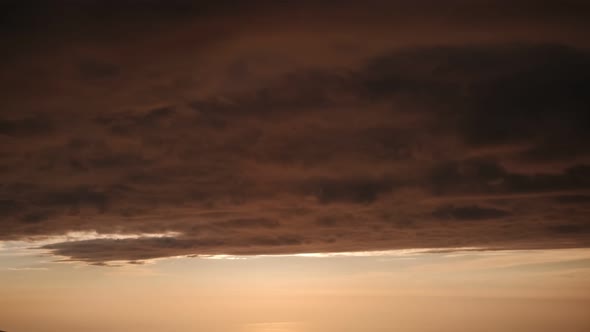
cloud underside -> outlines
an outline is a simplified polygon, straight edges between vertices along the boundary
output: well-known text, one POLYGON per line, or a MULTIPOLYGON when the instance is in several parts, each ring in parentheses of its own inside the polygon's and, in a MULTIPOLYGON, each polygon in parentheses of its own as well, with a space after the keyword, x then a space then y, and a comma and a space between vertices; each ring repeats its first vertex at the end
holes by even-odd
MULTIPOLYGON (((17 47, 5 64, 0 121, 0 240, 38 239, 80 230, 107 234, 173 233, 177 236, 69 241, 43 246, 54 254, 85 262, 133 261, 182 255, 238 255, 365 251, 390 249, 475 247, 499 249, 586 247, 590 246, 590 52, 571 30, 558 30, 542 17, 533 17, 526 23, 540 32, 533 38, 517 29, 516 20, 477 26, 471 35, 457 36, 457 25, 469 21, 466 14, 444 28, 426 22, 418 37, 397 28, 416 29, 413 22, 398 22, 393 26, 374 12, 330 16, 328 9, 304 3, 319 14, 303 29, 296 16, 253 24, 223 21, 242 11, 247 18, 258 14, 251 8, 201 8, 161 13, 179 24, 156 21, 157 30, 142 30, 151 13, 148 9, 129 23, 125 15, 111 18, 127 30, 129 43, 121 43, 91 22, 83 26, 89 39, 63 32, 69 21, 43 32, 15 25, 13 41, 32 31, 48 38, 17 47), (218 27, 221 21, 227 22, 215 37, 201 33, 218 27), (275 27, 271 37, 266 25, 275 27), (315 29, 330 24, 337 28, 315 29), (504 29, 503 39, 495 38, 504 29)), ((583 22, 569 16, 572 30, 583 22)))

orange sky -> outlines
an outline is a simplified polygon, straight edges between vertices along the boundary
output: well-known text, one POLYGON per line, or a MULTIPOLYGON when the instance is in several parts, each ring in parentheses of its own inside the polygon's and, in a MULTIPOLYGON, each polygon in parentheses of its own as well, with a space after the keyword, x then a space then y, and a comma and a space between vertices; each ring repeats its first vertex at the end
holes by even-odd
POLYGON ((546 332, 564 329, 571 332, 586 331, 590 326, 586 311, 590 303, 590 251, 583 249, 489 252, 415 253, 386 252, 326 257, 273 256, 242 258, 182 258, 162 260, 146 265, 131 265, 115 268, 95 267, 49 262, 48 257, 22 256, 14 259, 15 252, 6 249, 1 252, 0 321, 6 331, 99 331, 104 330, 137 332, 171 330, 182 332, 200 330, 234 332, 252 332, 379 331, 397 329, 405 331, 452 331, 467 329, 493 332, 502 330, 546 332))

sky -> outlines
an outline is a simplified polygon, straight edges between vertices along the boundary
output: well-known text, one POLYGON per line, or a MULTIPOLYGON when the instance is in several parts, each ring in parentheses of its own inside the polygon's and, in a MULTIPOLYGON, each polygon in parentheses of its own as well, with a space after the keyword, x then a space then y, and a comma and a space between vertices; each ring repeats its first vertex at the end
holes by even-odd
POLYGON ((424 0, 404 1, 182 1, 10 0, 0 3, 0 329, 10 332, 95 331, 327 332, 336 331, 588 331, 590 321, 584 314, 590 306, 590 107, 590 5, 585 1, 424 0))

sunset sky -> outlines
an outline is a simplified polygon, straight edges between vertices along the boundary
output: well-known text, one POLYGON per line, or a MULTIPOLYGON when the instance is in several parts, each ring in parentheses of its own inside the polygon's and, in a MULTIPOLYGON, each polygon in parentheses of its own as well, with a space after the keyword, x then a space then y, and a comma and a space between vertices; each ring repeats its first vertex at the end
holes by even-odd
POLYGON ((457 332, 579 332, 590 331, 590 129, 590 1, 421 0, 407 1, 186 1, 10 0, 0 2, 0 323, 0 330, 10 332, 172 331, 177 332, 457 332))

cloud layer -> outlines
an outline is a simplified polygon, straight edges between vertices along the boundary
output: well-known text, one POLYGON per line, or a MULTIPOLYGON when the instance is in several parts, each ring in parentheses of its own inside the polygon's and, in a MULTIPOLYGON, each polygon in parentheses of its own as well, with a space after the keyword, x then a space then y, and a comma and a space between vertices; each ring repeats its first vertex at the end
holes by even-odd
MULTIPOLYGON (((2 108, 0 113, 0 240, 17 240, 67 234, 73 231, 130 234, 175 232, 178 236, 151 238, 104 238, 56 243, 44 246, 55 254, 90 263, 202 254, 263 254, 359 251, 433 247, 538 248, 587 247, 590 243, 590 96, 590 53, 583 35, 587 6, 576 3, 529 12, 519 5, 497 2, 488 9, 466 2, 452 3, 456 11, 422 10, 413 5, 374 2, 337 6, 302 2, 280 5, 262 1, 243 6, 176 3, 172 6, 155 1, 140 11, 133 5, 109 6, 90 4, 69 7, 59 23, 23 5, 13 8, 24 19, 7 23, 6 40, 13 44, 2 67, 2 108)), ((52 14, 57 8, 42 8, 52 14)))

